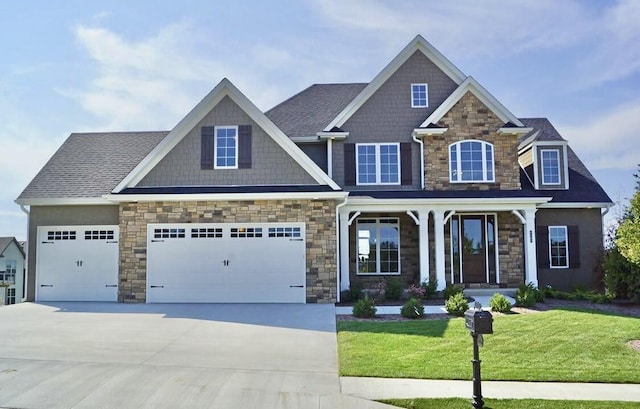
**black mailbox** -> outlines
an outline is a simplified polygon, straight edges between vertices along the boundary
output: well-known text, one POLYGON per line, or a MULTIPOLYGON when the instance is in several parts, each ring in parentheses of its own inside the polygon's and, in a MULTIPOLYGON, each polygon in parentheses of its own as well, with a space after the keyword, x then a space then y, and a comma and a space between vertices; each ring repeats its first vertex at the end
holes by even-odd
POLYGON ((492 334, 493 330, 492 326, 493 320, 492 314, 488 311, 470 309, 465 312, 465 327, 472 332, 476 334, 492 334))

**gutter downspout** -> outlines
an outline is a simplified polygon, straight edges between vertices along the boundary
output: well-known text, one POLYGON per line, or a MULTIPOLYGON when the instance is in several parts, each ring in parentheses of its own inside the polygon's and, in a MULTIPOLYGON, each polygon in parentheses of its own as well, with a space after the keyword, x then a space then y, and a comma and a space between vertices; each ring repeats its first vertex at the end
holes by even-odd
POLYGON ((416 137, 414 132, 412 136, 412 140, 420 145, 420 153, 421 175, 421 189, 424 190, 425 188, 424 164, 424 144, 423 140, 416 137))
POLYGON ((337 301, 340 302, 340 295, 341 291, 340 290, 340 279, 342 272, 340 268, 340 216, 339 212, 340 208, 346 205, 348 201, 348 192, 346 197, 345 195, 344 201, 336 205, 336 265, 338 274, 336 276, 337 301))
MULTIPOLYGON (((24 212, 27 217, 27 229, 25 249, 25 253, 26 255, 24 265, 24 273, 23 292, 21 300, 22 302, 26 301, 28 294, 27 285, 29 281, 29 257, 30 239, 29 235, 30 225, 30 211, 26 209, 25 205, 19 205, 21 210, 24 212)), ((34 298, 35 300, 35 293, 34 298)))

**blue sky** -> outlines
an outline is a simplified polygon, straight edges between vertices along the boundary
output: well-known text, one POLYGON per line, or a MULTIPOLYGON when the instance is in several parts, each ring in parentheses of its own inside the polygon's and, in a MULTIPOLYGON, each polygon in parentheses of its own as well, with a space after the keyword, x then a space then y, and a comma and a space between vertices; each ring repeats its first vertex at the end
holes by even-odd
POLYGON ((26 237, 26 216, 13 201, 71 132, 170 129, 225 76, 264 111, 313 83, 368 82, 417 34, 422 35, 467 75, 472 75, 518 117, 548 117, 591 170, 615 202, 633 195, 633 174, 640 160, 640 1, 572 1, 568 0, 498 1, 351 0, 227 1, 98 1, 65 0, 0 2, 0 236, 26 237))

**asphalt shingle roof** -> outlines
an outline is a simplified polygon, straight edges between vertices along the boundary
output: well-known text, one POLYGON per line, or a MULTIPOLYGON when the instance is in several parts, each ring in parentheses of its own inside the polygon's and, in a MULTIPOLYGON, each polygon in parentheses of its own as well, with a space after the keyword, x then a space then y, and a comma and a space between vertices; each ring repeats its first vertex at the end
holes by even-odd
POLYGON ((72 133, 20 195, 17 199, 42 198, 94 198, 111 192, 148 153, 167 135, 169 131, 157 132, 125 132, 103 133, 72 133))
POLYGON ((264 114, 272 121, 286 134, 290 137, 311 136, 324 129, 366 86, 366 83, 348 83, 344 84, 315 84, 277 105, 264 114))

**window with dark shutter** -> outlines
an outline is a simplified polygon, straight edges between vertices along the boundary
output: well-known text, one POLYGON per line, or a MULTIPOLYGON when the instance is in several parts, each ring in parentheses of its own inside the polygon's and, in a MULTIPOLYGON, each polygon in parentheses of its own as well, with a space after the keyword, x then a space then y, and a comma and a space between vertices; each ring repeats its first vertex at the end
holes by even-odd
POLYGON ((537 226, 536 229, 537 260, 538 268, 550 268, 549 253, 549 245, 548 226, 537 226))
POLYGON ((356 183, 356 167, 355 148, 355 144, 351 143, 344 143, 344 168, 345 186, 354 186, 356 183))
POLYGON ((411 143, 400 143, 401 165, 401 185, 411 185, 413 181, 412 180, 412 149, 411 143))
POLYGON ((201 169, 213 169, 214 165, 215 133, 215 127, 211 126, 204 126, 201 130, 201 169))
POLYGON ((252 164, 252 129, 251 125, 238 125, 238 138, 239 136, 238 145, 238 168, 242 169, 246 169, 251 168, 252 164))
POLYGON ((569 252, 568 250, 569 260, 569 268, 580 268, 580 254, 579 237, 578 226, 567 226, 568 236, 568 244, 569 252))

